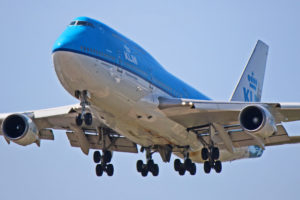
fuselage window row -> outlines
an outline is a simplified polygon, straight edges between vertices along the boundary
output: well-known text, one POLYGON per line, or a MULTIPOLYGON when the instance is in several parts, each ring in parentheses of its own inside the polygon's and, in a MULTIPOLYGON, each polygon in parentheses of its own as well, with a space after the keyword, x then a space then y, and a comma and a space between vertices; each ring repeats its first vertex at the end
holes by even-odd
POLYGON ((102 56, 109 59, 110 60, 114 61, 116 60, 115 57, 112 56, 104 53, 95 49, 82 46, 80 48, 82 51, 91 53, 95 54, 99 56, 102 56))

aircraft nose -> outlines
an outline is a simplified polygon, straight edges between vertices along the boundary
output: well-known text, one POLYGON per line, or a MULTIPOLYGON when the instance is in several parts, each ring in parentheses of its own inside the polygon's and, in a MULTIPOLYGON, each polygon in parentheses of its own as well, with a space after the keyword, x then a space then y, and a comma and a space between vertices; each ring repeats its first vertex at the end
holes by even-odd
POLYGON ((72 49, 74 46, 74 44, 76 41, 70 37, 62 36, 60 36, 56 41, 54 44, 52 52, 54 53, 55 51, 62 50, 72 49))
POLYGON ((82 32, 71 28, 67 28, 67 30, 61 34, 61 35, 56 41, 54 44, 52 51, 53 53, 60 50, 75 50, 79 47, 81 42, 82 42, 81 37, 82 39, 82 32))

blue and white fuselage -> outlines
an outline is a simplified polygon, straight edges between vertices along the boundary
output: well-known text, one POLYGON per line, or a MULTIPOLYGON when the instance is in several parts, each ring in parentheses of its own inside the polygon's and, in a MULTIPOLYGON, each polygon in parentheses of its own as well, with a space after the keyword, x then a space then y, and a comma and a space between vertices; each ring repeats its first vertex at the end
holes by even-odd
MULTIPOLYGON (((93 114, 100 120, 104 121, 108 126, 129 139, 142 146, 146 147, 156 145, 164 145, 168 144, 178 146, 189 146, 191 159, 197 162, 202 162, 200 151, 203 146, 195 134, 189 132, 182 126, 167 117, 158 108, 158 97, 172 97, 205 100, 210 100, 209 98, 169 73, 149 54, 143 49, 132 41, 105 25, 95 20, 85 17, 79 17, 72 22, 58 39, 53 48, 53 57, 55 69, 58 77, 63 86, 70 94, 74 96, 76 90, 88 90, 90 94, 90 101, 93 114)), ((235 154, 230 153, 226 151, 222 152, 220 160, 226 161, 246 157, 255 157, 255 148, 252 155, 249 147, 236 148, 235 154)))

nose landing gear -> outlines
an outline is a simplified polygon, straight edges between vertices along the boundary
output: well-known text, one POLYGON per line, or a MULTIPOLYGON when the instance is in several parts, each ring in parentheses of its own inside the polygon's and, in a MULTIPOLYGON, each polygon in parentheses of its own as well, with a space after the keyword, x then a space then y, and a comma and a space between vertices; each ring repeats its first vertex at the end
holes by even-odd
POLYGON ((78 99, 80 99, 80 103, 82 110, 81 108, 81 113, 78 114, 75 121, 77 126, 80 126, 84 123, 89 126, 92 125, 92 114, 88 112, 86 112, 86 106, 88 106, 91 104, 88 102, 88 98, 90 98, 90 95, 87 90, 83 90, 83 91, 76 90, 75 93, 75 97, 78 99))

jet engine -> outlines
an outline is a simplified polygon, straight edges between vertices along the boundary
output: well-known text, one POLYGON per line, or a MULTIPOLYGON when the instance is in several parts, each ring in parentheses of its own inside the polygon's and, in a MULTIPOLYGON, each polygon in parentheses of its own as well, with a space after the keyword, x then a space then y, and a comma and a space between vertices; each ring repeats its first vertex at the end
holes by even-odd
POLYGON ((20 145, 25 146, 31 144, 35 142, 39 142, 39 132, 31 118, 23 114, 12 114, 5 118, 3 122, 2 123, 2 131, 6 139, 10 141, 14 142, 20 145))
POLYGON ((239 119, 241 127, 246 131, 250 133, 261 136, 261 137, 266 138, 274 134, 277 130, 276 124, 274 118, 270 112, 265 107, 256 105, 251 105, 246 107, 240 112, 239 119))

